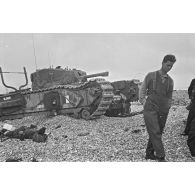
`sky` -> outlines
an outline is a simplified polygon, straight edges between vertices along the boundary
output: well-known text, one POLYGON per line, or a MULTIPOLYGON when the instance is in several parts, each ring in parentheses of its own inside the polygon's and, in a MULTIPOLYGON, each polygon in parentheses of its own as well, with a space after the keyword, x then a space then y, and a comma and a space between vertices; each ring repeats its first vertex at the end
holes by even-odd
MULTIPOLYGON (((138 79, 142 81, 148 72, 160 69, 163 57, 167 54, 174 54, 177 60, 169 74, 174 80, 174 89, 187 89, 191 81, 195 76, 195 33, 121 33, 38 33, 0 33, 0 65, 3 71, 23 72, 23 68, 25 65, 28 74, 29 82, 28 87, 31 87, 30 76, 36 69, 46 68, 60 66, 63 68, 67 67, 72 68, 76 68, 85 71, 90 74, 107 71, 109 71, 109 76, 105 79, 109 81, 138 79)), ((4 79, 6 84, 17 88, 25 83, 25 78, 23 74, 4 74, 4 79)), ((0 93, 6 92, 5 88, 0 81, 0 93)))

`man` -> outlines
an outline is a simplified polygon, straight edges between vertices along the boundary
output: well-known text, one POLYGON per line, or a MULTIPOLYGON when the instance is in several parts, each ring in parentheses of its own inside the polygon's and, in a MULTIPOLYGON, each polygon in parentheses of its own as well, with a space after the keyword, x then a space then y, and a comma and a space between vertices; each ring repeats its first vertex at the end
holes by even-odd
POLYGON ((7 129, 3 129, 0 131, 1 135, 1 138, 6 138, 11 139, 15 138, 16 139, 20 139, 22 142, 25 139, 31 139, 36 142, 45 142, 47 139, 48 135, 46 134, 45 133, 46 128, 44 127, 43 127, 38 130, 36 125, 33 125, 33 123, 30 127, 22 126, 12 131, 6 130, 7 129))
POLYGON ((188 135, 187 144, 189 148, 191 155, 193 158, 194 160, 195 156, 195 118, 191 121, 190 126, 188 131, 188 135))
POLYGON ((195 80, 194 78, 191 82, 190 87, 189 85, 188 91, 189 99, 191 99, 191 102, 189 106, 188 105, 189 113, 187 119, 187 121, 185 129, 183 134, 180 135, 184 135, 184 136, 189 134, 190 126, 192 121, 195 117, 195 80))
POLYGON ((161 69, 157 71, 148 73, 145 78, 140 88, 139 95, 139 99, 140 103, 144 105, 144 119, 149 137, 148 143, 147 145, 146 154, 145 158, 147 159, 156 160, 162 162, 166 161, 165 158, 165 154, 164 147, 162 141, 162 136, 163 130, 165 126, 169 110, 171 106, 172 99, 173 85, 173 81, 171 77, 167 74, 171 69, 176 61, 175 55, 166 55, 163 60, 161 69))

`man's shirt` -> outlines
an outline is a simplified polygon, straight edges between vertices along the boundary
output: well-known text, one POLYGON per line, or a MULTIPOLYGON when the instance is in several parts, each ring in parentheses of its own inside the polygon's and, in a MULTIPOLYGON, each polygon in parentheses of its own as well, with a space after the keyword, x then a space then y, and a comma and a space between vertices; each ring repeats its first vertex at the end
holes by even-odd
POLYGON ((194 78, 191 82, 191 83, 188 89, 188 93, 190 100, 192 95, 192 90, 195 90, 195 80, 194 78))
POLYGON ((147 74, 140 88, 139 93, 139 102, 143 104, 147 96, 155 92, 156 93, 161 96, 166 97, 170 99, 172 99, 173 87, 173 81, 171 77, 168 74, 162 75, 162 73, 159 69, 159 71, 151 72, 147 74), (161 86, 159 86, 159 82, 158 84, 159 78, 161 81, 161 86), (162 87, 162 91, 161 89, 162 87))

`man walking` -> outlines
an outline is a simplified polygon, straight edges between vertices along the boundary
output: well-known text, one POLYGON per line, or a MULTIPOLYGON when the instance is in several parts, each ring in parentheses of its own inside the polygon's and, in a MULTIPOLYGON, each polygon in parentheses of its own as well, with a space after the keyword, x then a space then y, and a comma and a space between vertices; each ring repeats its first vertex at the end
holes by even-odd
POLYGON ((145 78, 140 88, 139 95, 139 99, 140 103, 144 105, 144 119, 149 137, 149 138, 146 150, 146 154, 145 159, 157 160, 161 162, 165 161, 165 153, 163 144, 162 139, 162 135, 166 122, 170 107, 171 107, 173 87, 173 81, 171 77, 167 74, 171 69, 176 61, 175 55, 166 55, 163 60, 161 69, 157 71, 148 73, 145 78))

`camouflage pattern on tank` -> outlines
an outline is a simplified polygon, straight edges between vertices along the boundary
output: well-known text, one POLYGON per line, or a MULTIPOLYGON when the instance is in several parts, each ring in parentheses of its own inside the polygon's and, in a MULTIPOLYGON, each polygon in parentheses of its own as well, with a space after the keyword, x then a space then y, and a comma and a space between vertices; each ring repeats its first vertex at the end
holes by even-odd
MULTIPOLYGON (((55 69, 49 68, 51 69, 44 69, 38 70, 34 73, 31 73, 32 89, 22 89, 26 84, 19 87, 19 89, 6 85, 3 79, 3 74, 1 68, 0 70, 2 82, 5 86, 15 90, 7 94, 0 95, 0 120, 13 119, 17 118, 21 118, 25 116, 37 115, 38 113, 43 114, 55 115, 60 114, 73 116, 77 118, 92 119, 97 118, 105 114, 105 113, 112 101, 113 97, 113 88, 109 82, 102 78, 98 78, 93 80, 87 81, 87 77, 88 78, 103 76, 108 76, 108 72, 105 72, 91 75, 87 75, 85 72, 74 69, 72 70, 68 70, 59 68, 55 69)), ((25 73, 26 80, 27 80, 26 71, 25 73)))

